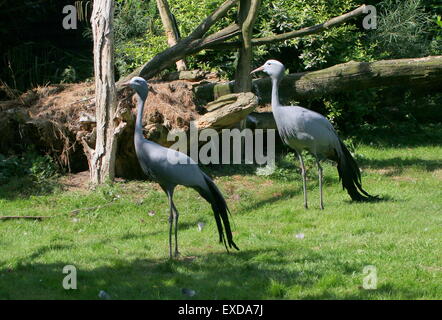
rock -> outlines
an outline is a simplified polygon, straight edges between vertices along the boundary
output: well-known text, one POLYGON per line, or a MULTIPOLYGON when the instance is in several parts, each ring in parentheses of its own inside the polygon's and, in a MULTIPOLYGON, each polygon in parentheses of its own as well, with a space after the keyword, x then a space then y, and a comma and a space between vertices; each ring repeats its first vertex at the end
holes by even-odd
POLYGON ((211 128, 217 130, 233 127, 235 125, 244 118, 256 108, 258 101, 257 97, 251 92, 241 93, 225 95, 207 105, 206 109, 208 112, 196 120, 196 127, 199 129, 211 128))

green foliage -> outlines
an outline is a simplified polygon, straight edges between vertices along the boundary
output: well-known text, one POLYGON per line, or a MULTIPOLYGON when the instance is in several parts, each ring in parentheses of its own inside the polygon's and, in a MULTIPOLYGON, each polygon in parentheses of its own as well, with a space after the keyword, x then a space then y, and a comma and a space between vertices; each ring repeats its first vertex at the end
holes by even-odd
POLYGON ((374 32, 371 33, 369 40, 376 43, 376 52, 380 58, 405 58, 420 57, 429 54, 430 42, 430 16, 425 10, 421 0, 385 0, 379 4, 378 15, 378 25, 374 32))
POLYGON ((34 155, 34 158, 30 158, 30 165, 29 171, 34 180, 40 183, 42 183, 47 179, 54 177, 57 173, 57 166, 53 160, 49 155, 39 156, 41 155, 34 155))
POLYGON ((30 150, 22 155, 6 157, 0 153, 0 184, 6 184, 14 179, 26 176, 35 183, 44 185, 47 180, 57 175, 58 169, 57 165, 49 155, 38 155, 34 150, 30 150))
POLYGON ((431 42, 430 46, 430 50, 432 55, 442 55, 442 17, 439 15, 434 18, 434 24, 432 25, 433 29, 434 36, 431 42))
POLYGON ((64 50, 60 49, 48 42, 26 42, 10 48, 4 54, 4 60, 8 67, 1 69, 2 77, 7 80, 11 87, 15 89, 22 90, 39 85, 45 85, 49 83, 67 83, 81 80, 90 77, 91 67, 92 60, 80 53, 73 51, 64 50))
POLYGON ((76 81, 77 79, 77 74, 75 68, 70 65, 62 72, 61 77, 61 83, 72 83, 76 81))
MULTIPOLYGON (((274 179, 287 182, 292 180, 296 177, 300 177, 300 170, 299 161, 297 155, 291 151, 287 153, 282 155, 278 158, 276 163, 276 167, 273 173, 269 176, 274 179)), ((316 161, 314 157, 309 153, 304 151, 302 154, 305 167, 307 171, 307 177, 310 179, 316 179, 317 177, 316 173, 317 167, 316 161)))
POLYGON ((116 3, 114 27, 115 39, 115 61, 117 70, 121 76, 133 70, 137 67, 148 61, 157 54, 167 48, 167 42, 165 37, 162 33, 161 25, 161 21, 155 19, 159 18, 156 7, 155 1, 118 0, 116 3))
MULTIPOLYGON (((143 2, 122 0, 117 2, 115 21, 116 49, 116 63, 121 74, 127 73, 143 63, 149 60, 156 54, 167 48, 167 42, 163 30, 160 18, 153 1, 143 2)), ((362 45, 360 43, 361 34, 353 23, 324 32, 320 35, 290 40, 284 42, 255 48, 255 61, 262 61, 272 57, 290 54, 294 57, 300 58, 293 61, 287 61, 287 67, 294 71, 301 69, 311 69, 342 62, 342 59, 349 59, 361 56, 362 45), (355 47, 352 43, 358 43, 355 47)), ((357 1, 351 0, 335 0, 331 2, 326 0, 293 2, 280 0, 276 1, 264 0, 256 21, 254 33, 256 37, 261 37, 286 32, 320 23, 353 9, 358 5, 357 1)), ((201 21, 220 5, 223 1, 174 0, 169 2, 171 10, 175 17, 182 37, 188 36, 201 21)), ((226 78, 232 78, 234 74, 236 58, 236 53, 222 50, 206 50, 186 59, 190 68, 197 68, 211 71, 215 70, 226 78)), ((211 32, 226 26, 234 22, 237 17, 233 9, 226 18, 216 24, 211 32)))

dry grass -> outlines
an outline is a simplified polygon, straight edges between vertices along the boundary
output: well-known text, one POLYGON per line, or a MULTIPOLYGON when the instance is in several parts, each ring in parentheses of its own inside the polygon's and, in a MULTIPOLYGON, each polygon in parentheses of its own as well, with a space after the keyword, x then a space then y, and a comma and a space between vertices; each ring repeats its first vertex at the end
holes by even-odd
POLYGON ((169 130, 173 127, 178 128, 185 128, 189 125, 190 121, 197 119, 199 116, 195 103, 191 83, 184 81, 176 81, 172 82, 159 82, 150 84, 150 91, 146 103, 144 113, 144 119, 145 119, 152 123, 159 123, 165 125, 169 130))

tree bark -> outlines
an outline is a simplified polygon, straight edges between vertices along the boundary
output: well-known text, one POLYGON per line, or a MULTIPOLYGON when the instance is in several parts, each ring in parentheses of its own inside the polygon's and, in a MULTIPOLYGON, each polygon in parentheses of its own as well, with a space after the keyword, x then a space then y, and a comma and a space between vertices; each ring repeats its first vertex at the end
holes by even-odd
POLYGON ((253 49, 251 43, 253 28, 260 4, 260 0, 241 0, 240 2, 238 18, 241 29, 241 44, 238 53, 238 60, 235 77, 235 92, 247 92, 251 91, 251 84, 252 86, 250 71, 251 71, 252 51, 253 49))
MULTIPOLYGON (((312 98, 342 92, 348 92, 372 88, 397 86, 410 88, 419 87, 431 87, 437 90, 442 90, 442 56, 430 56, 425 58, 409 59, 383 60, 372 62, 357 62, 353 61, 317 71, 291 74, 284 77, 280 85, 280 95, 283 100, 312 98)), ((223 83, 211 83, 198 86, 194 89, 196 97, 201 101, 212 101, 216 97, 234 92, 234 81, 223 83)), ((270 102, 271 82, 269 77, 253 80, 253 90, 260 99, 261 104, 270 102)))
POLYGON ((88 159, 91 183, 94 185, 103 183, 107 180, 113 180, 115 175, 115 162, 117 146, 117 138, 115 134, 121 127, 116 118, 116 91, 114 79, 113 42, 113 24, 114 4, 114 0, 94 0, 93 9, 91 20, 94 44, 94 58, 96 121, 97 121, 95 146, 91 145, 85 139, 81 139, 88 159))
MULTIPOLYGON (((171 13, 167 0, 156 0, 158 8, 162 22, 166 35, 169 47, 176 45, 180 39, 178 30, 171 13)), ((187 70, 186 64, 184 59, 176 61, 177 71, 183 71, 187 70)))

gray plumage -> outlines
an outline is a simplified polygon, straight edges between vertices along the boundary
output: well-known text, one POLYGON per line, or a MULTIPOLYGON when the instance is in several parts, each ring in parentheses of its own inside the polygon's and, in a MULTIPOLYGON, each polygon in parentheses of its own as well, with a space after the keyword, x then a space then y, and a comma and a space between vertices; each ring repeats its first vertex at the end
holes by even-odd
POLYGON ((352 199, 356 201, 366 201, 375 198, 362 189, 360 170, 356 162, 337 134, 331 123, 325 117, 318 113, 298 106, 283 106, 280 104, 278 91, 279 83, 283 77, 285 69, 284 65, 278 61, 274 60, 268 60, 264 65, 251 72, 263 71, 271 77, 272 83, 272 93, 271 100, 272 110, 277 126, 279 134, 284 143, 293 149, 296 153, 300 162, 303 181, 304 205, 307 209, 306 171, 301 153, 304 149, 308 151, 315 157, 317 164, 319 177, 320 199, 320 206, 323 210, 322 175, 322 168, 319 161, 327 159, 337 162, 337 167, 340 179, 342 180, 343 188, 346 189, 352 199))
POLYGON ((154 142, 148 140, 144 138, 142 130, 142 118, 144 106, 148 93, 148 84, 142 77, 134 77, 125 85, 130 87, 136 91, 137 101, 137 115, 135 127, 134 141, 137 158, 143 171, 154 179, 161 187, 168 196, 170 209, 169 224, 169 253, 172 258, 172 231, 173 223, 175 223, 175 256, 179 255, 177 234, 179 213, 174 204, 173 199, 174 188, 178 185, 183 185, 194 189, 206 200, 211 204, 218 230, 219 236, 219 241, 224 243, 227 249, 232 247, 239 250, 235 243, 234 243, 228 216, 229 211, 225 200, 221 193, 215 184, 198 166, 190 157, 178 151, 164 147, 154 142))

